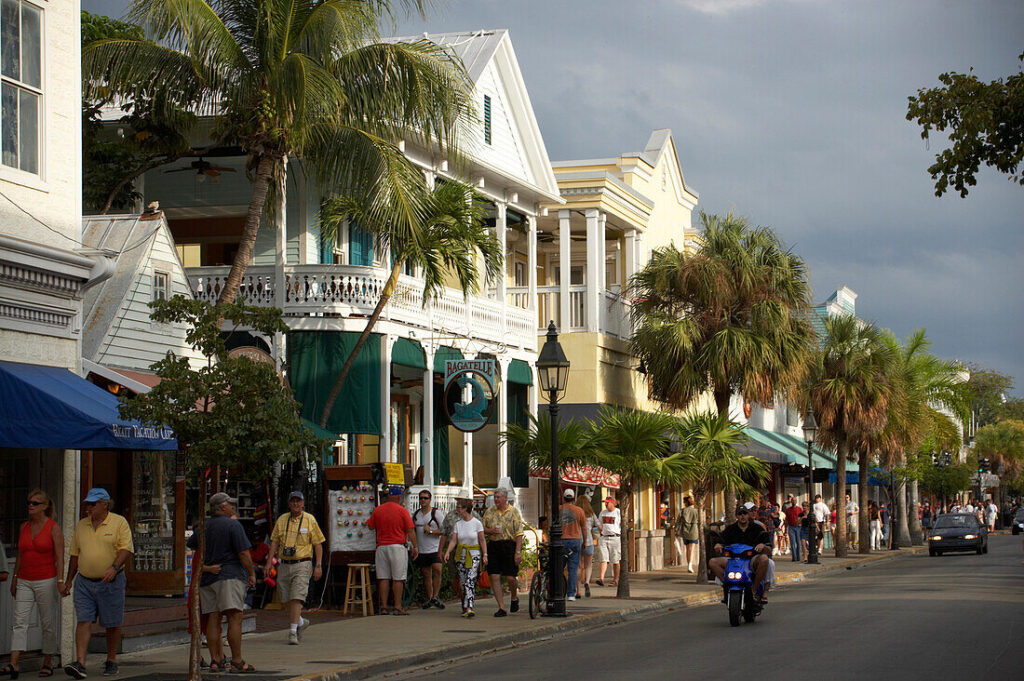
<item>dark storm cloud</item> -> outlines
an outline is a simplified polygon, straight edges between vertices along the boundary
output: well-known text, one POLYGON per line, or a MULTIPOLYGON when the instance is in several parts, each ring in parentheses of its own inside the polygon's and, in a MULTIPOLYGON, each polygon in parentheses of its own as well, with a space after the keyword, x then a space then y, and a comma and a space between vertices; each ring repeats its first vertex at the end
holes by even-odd
MULTIPOLYGON (((977 362, 1018 377, 1018 393, 1024 392, 1024 363, 1019 348, 1024 329, 1024 299, 1019 261, 1024 243, 1024 189, 986 171, 968 199, 935 198, 926 170, 941 141, 927 149, 916 128, 904 119, 907 97, 920 87, 936 85, 940 72, 972 68, 986 80, 1014 72, 1024 43, 1024 2, 827 2, 811 0, 649 0, 642 2, 559 0, 450 0, 425 21, 404 21, 399 33, 509 28, 551 160, 598 158, 640 149, 653 128, 672 127, 686 181, 700 191, 700 207, 710 212, 734 211, 773 228, 808 261, 817 299, 844 284, 859 292, 858 312, 903 336, 913 328, 926 327, 937 354, 977 362)), ((124 6, 107 0, 85 0, 86 9, 124 6)))

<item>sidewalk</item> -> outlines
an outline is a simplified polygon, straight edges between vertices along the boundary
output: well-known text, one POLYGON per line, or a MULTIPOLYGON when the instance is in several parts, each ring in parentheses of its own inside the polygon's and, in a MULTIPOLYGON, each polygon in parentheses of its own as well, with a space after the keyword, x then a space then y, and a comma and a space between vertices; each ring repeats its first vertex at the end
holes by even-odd
MULTIPOLYGON (((408 617, 383 616, 333 619, 313 624, 305 630, 300 646, 288 646, 286 629, 243 636, 244 657, 261 672, 248 677, 254 679, 336 681, 369 677, 380 673, 538 641, 558 634, 606 625, 669 610, 718 601, 719 587, 695 584, 695 576, 679 568, 630 574, 631 599, 616 600, 613 587, 592 585, 593 597, 568 604, 572 618, 529 620, 526 595, 521 593, 521 612, 499 620, 492 617, 496 607, 493 598, 478 598, 475 619, 462 619, 459 604, 450 602, 445 610, 413 610, 408 617)), ((120 656, 122 679, 184 679, 187 663, 188 646, 181 645, 120 656)), ((776 562, 776 585, 791 585, 813 574, 856 567, 900 555, 922 552, 927 547, 913 547, 896 552, 881 551, 869 556, 856 555, 842 560, 823 555, 817 567, 793 562, 783 555, 776 562)), ((100 656, 90 656, 90 669, 99 667, 100 656)))

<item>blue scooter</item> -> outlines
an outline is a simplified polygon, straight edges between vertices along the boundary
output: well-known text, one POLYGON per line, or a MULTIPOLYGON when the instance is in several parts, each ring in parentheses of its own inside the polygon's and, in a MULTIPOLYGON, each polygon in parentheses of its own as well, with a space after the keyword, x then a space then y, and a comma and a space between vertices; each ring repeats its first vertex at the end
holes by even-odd
POLYGON ((723 581, 723 585, 725 592, 725 601, 728 607, 730 626, 739 626, 741 617, 748 623, 752 623, 762 610, 762 604, 755 598, 752 590, 754 577, 751 567, 751 562, 755 554, 754 547, 743 544, 732 544, 723 548, 723 554, 728 560, 723 581))

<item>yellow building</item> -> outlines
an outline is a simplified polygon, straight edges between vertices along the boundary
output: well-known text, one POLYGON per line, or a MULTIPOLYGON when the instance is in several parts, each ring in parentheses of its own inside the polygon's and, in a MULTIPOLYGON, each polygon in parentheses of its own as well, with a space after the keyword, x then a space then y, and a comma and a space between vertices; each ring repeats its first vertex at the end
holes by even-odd
MULTIPOLYGON (((538 326, 542 335, 549 321, 554 321, 561 334, 559 340, 571 363, 567 392, 559 408, 563 419, 593 419, 604 405, 649 411, 664 411, 664 406, 650 399, 648 389, 627 344, 632 332, 627 285, 633 275, 649 261, 653 249, 673 243, 681 248, 693 239, 692 214, 698 203, 698 193, 685 182, 670 129, 654 130, 643 151, 610 158, 552 163, 564 205, 549 205, 537 219, 538 231, 537 285, 538 326)), ((635 568, 656 569, 662 566, 661 554, 664 532, 659 529, 657 490, 645 489, 634 500, 634 515, 638 530, 635 568)))

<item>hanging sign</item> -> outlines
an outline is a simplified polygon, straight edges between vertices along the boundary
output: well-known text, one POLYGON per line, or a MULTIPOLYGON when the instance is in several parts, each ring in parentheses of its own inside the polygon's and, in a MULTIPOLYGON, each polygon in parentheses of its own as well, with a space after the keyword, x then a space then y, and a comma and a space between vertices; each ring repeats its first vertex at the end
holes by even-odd
POLYGON ((463 432, 474 432, 483 428, 489 421, 494 408, 499 384, 497 360, 446 360, 444 388, 444 402, 446 414, 453 427, 463 432))
POLYGON ((405 480, 403 466, 401 463, 383 463, 388 484, 392 484, 405 485, 405 480))

